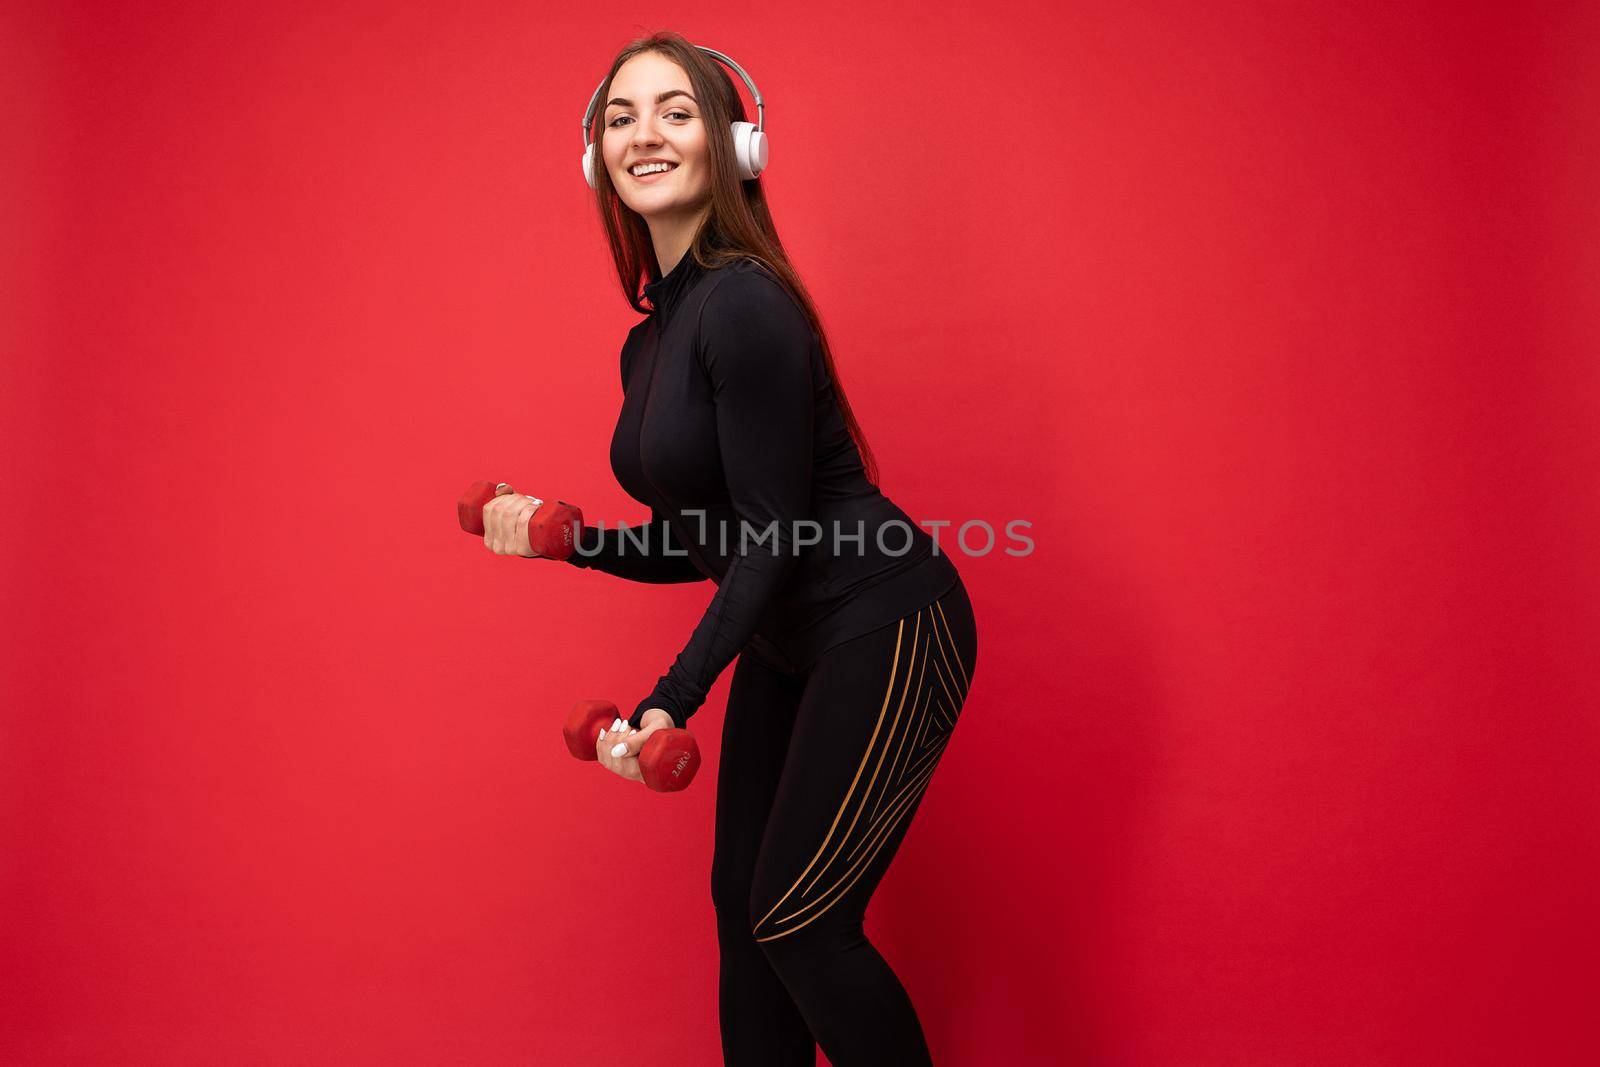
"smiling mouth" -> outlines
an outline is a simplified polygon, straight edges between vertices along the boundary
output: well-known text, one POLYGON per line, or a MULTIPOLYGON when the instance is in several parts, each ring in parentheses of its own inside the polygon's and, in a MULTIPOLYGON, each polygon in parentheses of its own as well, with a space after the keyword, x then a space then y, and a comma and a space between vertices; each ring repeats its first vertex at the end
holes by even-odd
POLYGON ((643 174, 635 174, 631 169, 627 172, 637 181, 647 181, 673 172, 678 168, 678 164, 672 164, 665 170, 656 170, 643 174))

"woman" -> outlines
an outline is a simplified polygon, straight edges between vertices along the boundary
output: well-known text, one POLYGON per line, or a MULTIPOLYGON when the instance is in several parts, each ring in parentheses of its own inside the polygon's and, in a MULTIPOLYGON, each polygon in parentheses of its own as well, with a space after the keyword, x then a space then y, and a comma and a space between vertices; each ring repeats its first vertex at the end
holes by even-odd
MULTIPOLYGON (((618 55, 596 99, 605 100, 598 155, 585 158, 624 291, 645 319, 630 331, 621 354, 624 399, 609 458, 622 487, 653 510, 650 524, 623 530, 583 529, 572 564, 643 582, 716 581, 718 589, 685 647, 648 697, 597 739, 602 765, 638 781, 638 752, 656 729, 685 726, 722 670, 737 656, 726 709, 717 784, 712 890, 720 950, 719 1008, 725 1063, 736 1066, 813 1065, 817 1042, 835 1066, 931 1063, 919 1020, 899 980, 862 933, 865 907, 905 833, 962 708, 976 661, 976 632, 971 607, 955 566, 928 535, 877 489, 868 450, 840 386, 818 316, 779 244, 756 173, 766 164, 733 83, 712 57, 673 32, 633 42, 618 55)), ((486 542, 497 553, 533 556, 525 531, 533 502, 505 486, 485 510, 486 542)))

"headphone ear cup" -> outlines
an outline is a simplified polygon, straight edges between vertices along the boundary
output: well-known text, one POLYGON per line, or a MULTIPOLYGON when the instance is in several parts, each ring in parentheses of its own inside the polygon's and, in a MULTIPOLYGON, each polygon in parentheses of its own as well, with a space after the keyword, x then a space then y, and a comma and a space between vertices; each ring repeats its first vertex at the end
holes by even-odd
POLYGON ((769 150, 769 145, 767 136, 764 131, 757 129, 751 132, 751 147, 752 171, 755 176, 761 175, 768 168, 769 150))
POLYGON ((745 121, 734 121, 731 126, 732 134, 741 180, 754 180, 766 169, 768 161, 768 144, 766 135, 752 123, 745 121))
POLYGON ((582 160, 582 166, 586 181, 591 188, 595 188, 597 183, 594 171, 594 163, 595 145, 591 144, 586 147, 582 160))

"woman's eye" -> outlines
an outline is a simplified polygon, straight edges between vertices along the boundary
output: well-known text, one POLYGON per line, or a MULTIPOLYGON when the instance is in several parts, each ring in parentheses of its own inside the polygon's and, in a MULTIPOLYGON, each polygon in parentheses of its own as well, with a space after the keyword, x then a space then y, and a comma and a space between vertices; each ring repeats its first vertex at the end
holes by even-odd
MULTIPOLYGON (((680 116, 684 119, 688 119, 693 117, 689 113, 677 109, 667 113, 668 117, 680 116)), ((632 117, 627 115, 619 115, 608 123, 608 127, 616 127, 619 122, 623 119, 632 117)))

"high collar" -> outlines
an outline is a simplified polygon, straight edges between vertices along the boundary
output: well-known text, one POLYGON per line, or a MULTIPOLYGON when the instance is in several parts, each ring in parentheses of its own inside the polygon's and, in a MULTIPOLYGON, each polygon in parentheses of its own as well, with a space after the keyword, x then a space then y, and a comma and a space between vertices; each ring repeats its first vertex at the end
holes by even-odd
POLYGON ((668 317, 690 285, 704 270, 695 260, 692 245, 682 256, 672 269, 660 278, 645 284, 641 293, 650 303, 655 313, 668 317))

